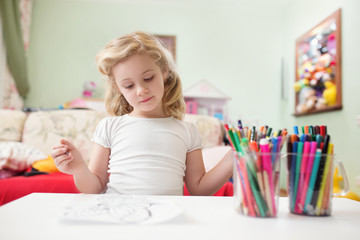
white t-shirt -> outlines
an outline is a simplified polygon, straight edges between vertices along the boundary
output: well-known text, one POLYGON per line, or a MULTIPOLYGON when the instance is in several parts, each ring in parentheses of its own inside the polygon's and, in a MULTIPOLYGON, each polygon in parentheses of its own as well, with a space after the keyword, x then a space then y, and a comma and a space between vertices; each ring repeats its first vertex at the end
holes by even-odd
POLYGON ((111 150, 109 162, 109 182, 107 185, 106 193, 118 193, 128 195, 183 195, 183 178, 185 174, 186 164, 186 154, 191 151, 201 148, 201 140, 200 135, 195 125, 190 123, 184 122, 172 117, 166 118, 139 118, 127 115, 116 117, 107 117, 100 121, 95 131, 92 141, 105 147, 111 150))

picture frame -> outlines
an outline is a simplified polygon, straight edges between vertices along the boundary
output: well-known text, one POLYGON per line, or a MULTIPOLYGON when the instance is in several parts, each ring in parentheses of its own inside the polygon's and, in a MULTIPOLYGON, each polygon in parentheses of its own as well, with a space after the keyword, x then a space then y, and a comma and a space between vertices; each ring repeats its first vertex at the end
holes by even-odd
POLYGON ((175 62, 176 60, 176 36, 172 35, 154 35, 158 38, 159 38, 166 47, 172 54, 175 62))
POLYGON ((296 40, 295 69, 295 83, 294 87, 295 93, 295 116, 299 116, 338 110, 342 109, 341 78, 341 9, 338 9, 316 26, 296 40))

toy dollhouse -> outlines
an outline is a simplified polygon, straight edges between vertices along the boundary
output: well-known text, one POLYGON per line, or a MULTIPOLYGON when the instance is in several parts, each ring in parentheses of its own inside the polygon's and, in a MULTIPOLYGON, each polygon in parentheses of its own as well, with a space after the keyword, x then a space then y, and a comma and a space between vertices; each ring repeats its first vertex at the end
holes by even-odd
POLYGON ((231 98, 220 90, 208 81, 204 79, 191 87, 185 90, 183 94, 185 99, 186 105, 186 113, 193 114, 207 115, 216 117, 226 122, 228 121, 227 104, 231 98))

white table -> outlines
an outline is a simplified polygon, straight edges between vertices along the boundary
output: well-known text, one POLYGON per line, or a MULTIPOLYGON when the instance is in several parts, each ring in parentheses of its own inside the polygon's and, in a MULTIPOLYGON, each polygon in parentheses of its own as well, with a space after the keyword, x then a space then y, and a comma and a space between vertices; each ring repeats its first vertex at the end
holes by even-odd
POLYGON ((332 216, 326 217, 313 217, 294 215, 288 212, 288 198, 279 198, 279 213, 277 218, 254 218, 240 215, 233 209, 233 197, 206 197, 172 196, 160 196, 155 198, 172 201, 184 210, 180 215, 166 222, 150 225, 126 225, 98 223, 74 222, 59 221, 59 214, 73 194, 62 194, 34 193, 0 207, 0 240, 23 239, 59 239, 63 240, 70 239, 88 240, 93 239, 99 240, 122 239, 126 240, 133 239, 203 239, 207 240, 214 239, 220 240, 231 239, 300 239, 304 240, 313 239, 338 239, 360 239, 360 203, 352 200, 339 198, 333 199, 333 209, 332 216))

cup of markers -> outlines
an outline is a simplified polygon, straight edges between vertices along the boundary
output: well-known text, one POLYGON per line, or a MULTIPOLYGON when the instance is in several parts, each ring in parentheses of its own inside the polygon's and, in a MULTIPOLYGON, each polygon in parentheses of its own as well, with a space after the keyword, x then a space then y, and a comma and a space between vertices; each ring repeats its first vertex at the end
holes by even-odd
POLYGON ((289 197, 289 209, 291 213, 302 215, 315 216, 327 216, 331 215, 332 209, 332 197, 338 195, 345 195, 349 189, 346 173, 340 160, 334 154, 334 145, 330 140, 330 135, 327 134, 325 126, 304 126, 300 135, 297 126, 294 126, 294 134, 287 136, 287 152, 286 156, 287 170, 287 186, 289 197), (343 188, 341 193, 333 194, 333 176, 335 163, 339 168, 344 181, 343 188))
POLYGON ((261 127, 258 131, 254 126, 252 129, 244 128, 239 124, 238 128, 233 127, 229 128, 228 124, 224 124, 233 150, 234 160, 234 170, 233 177, 234 193, 235 209, 243 215, 254 217, 276 217, 278 212, 279 184, 281 154, 280 153, 282 146, 286 139, 286 130, 271 134, 268 127, 261 127))

